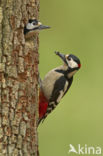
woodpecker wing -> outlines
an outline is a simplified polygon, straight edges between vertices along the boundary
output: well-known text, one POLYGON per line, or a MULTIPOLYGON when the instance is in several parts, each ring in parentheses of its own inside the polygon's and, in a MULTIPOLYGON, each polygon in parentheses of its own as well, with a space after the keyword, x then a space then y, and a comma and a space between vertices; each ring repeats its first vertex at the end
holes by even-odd
POLYGON ((52 95, 49 101, 46 113, 45 114, 42 118, 42 119, 40 119, 39 124, 41 120, 43 121, 44 121, 44 119, 48 116, 49 112, 50 114, 53 109, 54 111, 54 109, 60 101, 62 97, 63 97, 70 87, 72 83, 73 78, 72 78, 69 80, 68 80, 63 76, 62 76, 57 80, 55 81, 57 82, 55 82, 53 90, 51 95, 52 95))

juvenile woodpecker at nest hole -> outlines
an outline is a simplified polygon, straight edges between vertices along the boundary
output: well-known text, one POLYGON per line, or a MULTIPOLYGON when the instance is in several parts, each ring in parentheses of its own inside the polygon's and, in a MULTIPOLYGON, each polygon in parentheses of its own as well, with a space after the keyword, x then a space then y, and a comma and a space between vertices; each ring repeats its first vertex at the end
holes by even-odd
POLYGON ((32 38, 30 37, 34 36, 35 32, 39 32, 41 30, 51 28, 49 26, 41 25, 43 24, 36 19, 29 19, 28 23, 25 25, 24 29, 24 33, 26 40, 28 38, 32 38))
POLYGON ((61 52, 55 52, 56 54, 57 55, 63 60, 64 64, 54 69, 53 69, 47 73, 43 81, 40 82, 39 97, 39 119, 38 124, 42 121, 47 117, 49 113, 51 113, 58 104, 62 98, 66 93, 70 87, 73 81, 73 77, 76 72, 80 69, 81 65, 79 58, 71 54, 69 55, 70 54, 65 55, 60 53, 61 52))

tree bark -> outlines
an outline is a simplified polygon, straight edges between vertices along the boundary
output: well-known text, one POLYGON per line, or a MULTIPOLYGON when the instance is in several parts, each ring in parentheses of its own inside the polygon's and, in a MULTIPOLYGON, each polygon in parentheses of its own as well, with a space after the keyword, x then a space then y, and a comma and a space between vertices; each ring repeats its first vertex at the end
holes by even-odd
POLYGON ((0 0, 0 156, 38 156, 38 142, 37 131, 38 109, 38 43, 39 45, 38 36, 37 32, 34 37, 30 40, 26 41, 23 33, 24 25, 27 23, 28 19, 34 18, 38 18, 39 6, 39 0, 0 0))

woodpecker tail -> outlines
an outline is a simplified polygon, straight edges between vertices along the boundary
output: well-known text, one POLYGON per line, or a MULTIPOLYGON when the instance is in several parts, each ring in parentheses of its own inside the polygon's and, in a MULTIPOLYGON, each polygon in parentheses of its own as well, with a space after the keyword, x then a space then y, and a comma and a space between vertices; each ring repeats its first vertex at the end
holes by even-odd
POLYGON ((39 119, 38 122, 38 127, 40 123, 41 123, 42 119, 39 119))
POLYGON ((42 118, 38 120, 38 127, 41 122, 43 123, 44 122, 44 118, 42 118))

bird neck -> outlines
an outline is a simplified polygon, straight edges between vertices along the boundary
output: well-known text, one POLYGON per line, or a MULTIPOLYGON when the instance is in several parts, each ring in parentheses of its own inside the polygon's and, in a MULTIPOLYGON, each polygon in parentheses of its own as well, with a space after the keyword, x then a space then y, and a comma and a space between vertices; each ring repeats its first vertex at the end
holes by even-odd
POLYGON ((58 71, 64 74, 67 79, 71 79, 77 71, 78 70, 73 70, 68 68, 68 66, 64 64, 64 65, 58 67, 58 71))
POLYGON ((68 79, 72 78, 77 71, 78 70, 73 70, 75 71, 68 71, 67 76, 68 79))

